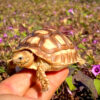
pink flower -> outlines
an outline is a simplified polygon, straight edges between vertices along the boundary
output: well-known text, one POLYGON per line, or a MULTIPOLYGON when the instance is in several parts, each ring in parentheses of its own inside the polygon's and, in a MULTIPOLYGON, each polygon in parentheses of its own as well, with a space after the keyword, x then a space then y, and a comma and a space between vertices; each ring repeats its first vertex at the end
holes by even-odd
POLYGON ((100 32, 100 30, 95 31, 98 33, 100 32))
POLYGON ((70 35, 74 35, 74 32, 72 31, 69 32, 70 35))
POLYGON ((93 44, 97 44, 98 41, 97 40, 93 40, 93 44))
POLYGON ((6 32, 5 34, 4 32, 3 37, 6 38, 7 36, 6 32))
POLYGON ((18 35, 14 35, 14 38, 18 38, 18 35))
POLYGON ((86 18, 90 18, 94 16, 91 14, 92 15, 87 15, 86 18))
POLYGON ((13 12, 14 16, 16 13, 17 12, 13 12))
POLYGON ((53 13, 55 16, 57 12, 55 11, 53 13))
POLYGON ((10 4, 8 4, 9 9, 11 7, 13 6, 10 4))
POLYGON ((100 65, 93 65, 92 72, 96 77, 99 73, 100 75, 100 65))
POLYGON ((78 48, 79 47, 75 46, 75 49, 78 50, 78 48))
POLYGON ((9 26, 8 29, 11 30, 14 28, 11 26, 9 26))
POLYGON ((5 24, 6 20, 6 19, 4 19, 3 21, 5 24))
POLYGON ((0 42, 1 44, 3 40, 1 39, 3 38, 0 38, 0 42))
POLYGON ((88 39, 84 38, 83 37, 82 42, 86 42, 87 40, 88 39))
POLYGON ((23 12, 22 16, 25 17, 25 14, 23 12))
POLYGON ((87 9, 88 8, 91 6, 87 5, 87 9))
POLYGON ((72 8, 68 10, 69 13, 74 14, 74 12, 72 8))

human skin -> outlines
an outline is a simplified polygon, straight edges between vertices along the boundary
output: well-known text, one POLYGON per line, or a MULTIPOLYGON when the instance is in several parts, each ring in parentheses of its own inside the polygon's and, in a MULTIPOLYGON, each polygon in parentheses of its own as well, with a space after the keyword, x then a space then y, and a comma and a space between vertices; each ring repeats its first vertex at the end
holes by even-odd
POLYGON ((54 93, 61 84, 65 79, 68 75, 69 71, 67 68, 60 71, 54 72, 48 72, 46 73, 47 77, 49 80, 50 87, 48 91, 42 92, 41 90, 41 86, 39 81, 37 80, 36 75, 36 71, 27 69, 25 69, 22 71, 13 75, 0 83, 0 100, 50 100, 54 93))

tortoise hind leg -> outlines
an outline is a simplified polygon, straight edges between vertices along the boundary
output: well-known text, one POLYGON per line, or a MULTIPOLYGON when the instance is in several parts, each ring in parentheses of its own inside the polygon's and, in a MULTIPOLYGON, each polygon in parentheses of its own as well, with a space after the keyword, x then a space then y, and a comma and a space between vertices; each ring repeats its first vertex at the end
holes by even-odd
POLYGON ((79 64, 80 65, 84 65, 85 64, 85 60, 81 58, 78 62, 79 64))
POLYGON ((45 73, 45 67, 43 66, 38 66, 36 74, 38 78, 39 79, 42 86, 42 90, 45 91, 49 89, 49 82, 45 73))

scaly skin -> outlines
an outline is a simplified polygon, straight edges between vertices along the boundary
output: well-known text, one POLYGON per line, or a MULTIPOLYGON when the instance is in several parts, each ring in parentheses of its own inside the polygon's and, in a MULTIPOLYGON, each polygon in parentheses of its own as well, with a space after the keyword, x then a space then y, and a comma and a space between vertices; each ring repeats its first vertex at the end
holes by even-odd
POLYGON ((38 78, 39 79, 42 86, 42 90, 45 91, 49 89, 49 82, 45 73, 45 69, 44 68, 46 67, 42 66, 38 66, 36 74, 38 78))

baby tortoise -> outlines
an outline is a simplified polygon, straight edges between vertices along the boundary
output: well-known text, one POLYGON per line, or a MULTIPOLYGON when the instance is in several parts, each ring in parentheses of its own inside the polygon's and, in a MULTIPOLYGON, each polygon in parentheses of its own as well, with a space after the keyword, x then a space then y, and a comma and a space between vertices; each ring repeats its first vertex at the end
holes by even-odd
POLYGON ((76 63, 83 64, 86 62, 83 60, 75 49, 75 48, 72 43, 65 35, 58 32, 52 29, 47 29, 49 30, 38 30, 34 32, 35 33, 28 36, 23 40, 20 42, 18 47, 14 53, 12 59, 9 61, 11 61, 16 65, 22 67, 36 70, 36 74, 38 79, 39 79, 42 86, 42 90, 48 90, 49 86, 49 82, 45 73, 47 71, 57 71, 68 67, 68 65, 76 63))

